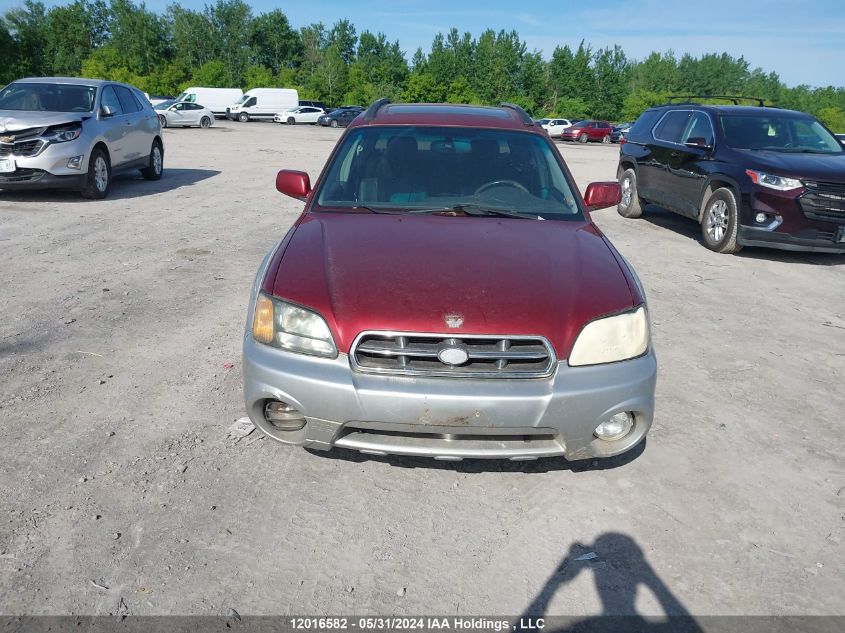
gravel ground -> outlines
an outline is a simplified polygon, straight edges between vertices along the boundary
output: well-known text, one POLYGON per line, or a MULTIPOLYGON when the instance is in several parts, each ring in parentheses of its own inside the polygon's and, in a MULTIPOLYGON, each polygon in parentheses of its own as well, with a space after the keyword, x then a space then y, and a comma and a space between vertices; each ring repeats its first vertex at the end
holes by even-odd
MULTIPOLYGON (((372 458, 342 451, 319 455, 259 438, 229 439, 225 430, 242 415, 240 342, 250 283, 260 260, 296 218, 300 204, 274 192, 275 170, 295 166, 316 176, 340 133, 326 128, 221 123, 212 129, 165 130, 167 172, 159 183, 120 177, 107 201, 87 202, 70 193, 0 193, 0 420, 0 614, 221 614, 231 607, 240 613, 485 614, 844 614, 845 462, 841 415, 845 405, 845 257, 746 249, 740 256, 717 255, 700 246, 696 224, 654 208, 641 220, 623 220, 612 208, 595 213, 595 220, 637 269, 649 296, 660 369, 655 423, 645 447, 616 460, 571 464, 558 459, 524 463, 372 458)), ((616 147, 560 145, 580 185, 615 177, 616 147)))

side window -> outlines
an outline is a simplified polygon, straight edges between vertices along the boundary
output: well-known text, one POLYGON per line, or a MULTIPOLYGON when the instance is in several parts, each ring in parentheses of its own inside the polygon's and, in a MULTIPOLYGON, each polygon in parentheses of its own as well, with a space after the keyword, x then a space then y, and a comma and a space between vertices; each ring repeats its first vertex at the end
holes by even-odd
POLYGON ((137 112, 141 110, 141 107, 128 88, 121 86, 115 86, 115 90, 124 113, 128 114, 137 112))
POLYGON ((257 105, 257 99, 256 97, 252 97, 244 104, 248 107, 257 105))
POLYGON ((187 102, 193 103, 196 102, 196 94, 191 93, 186 96, 183 100, 187 102))
POLYGON ((690 119, 685 132, 682 137, 682 142, 686 143, 691 138, 703 138, 707 145, 713 146, 714 140, 714 135, 711 123, 707 115, 701 112, 694 112, 690 119))
POLYGON ((107 86, 102 90, 101 101, 101 107, 109 107, 112 111, 113 115, 118 116, 124 113, 117 95, 112 86, 107 86))
POLYGON ((654 129, 654 136, 656 139, 675 143, 681 143, 682 136, 687 127, 693 113, 687 109, 682 111, 669 111, 660 121, 654 129))

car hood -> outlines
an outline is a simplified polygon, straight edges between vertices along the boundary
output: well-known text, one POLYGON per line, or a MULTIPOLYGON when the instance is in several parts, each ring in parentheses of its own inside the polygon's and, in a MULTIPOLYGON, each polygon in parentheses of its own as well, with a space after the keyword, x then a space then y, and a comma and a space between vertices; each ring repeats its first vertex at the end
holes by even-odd
POLYGON ((770 171, 777 175, 801 179, 816 180, 845 183, 845 153, 835 154, 783 153, 785 152, 736 150, 743 158, 748 167, 762 171, 770 171))
POLYGON ((91 117, 91 113, 73 113, 30 111, 0 110, 0 133, 7 132, 13 133, 19 131, 82 121, 91 117))
POLYGON ((633 293, 611 247, 592 224, 582 221, 545 221, 496 218, 320 212, 306 214, 292 235, 273 279, 264 280, 275 296, 315 309, 326 318, 341 352, 347 352, 356 336, 365 329, 450 334, 540 335, 550 340, 559 358, 566 358, 581 327, 595 317, 631 308, 640 295, 633 293), (445 316, 458 314, 464 319, 459 329, 447 328, 445 316))

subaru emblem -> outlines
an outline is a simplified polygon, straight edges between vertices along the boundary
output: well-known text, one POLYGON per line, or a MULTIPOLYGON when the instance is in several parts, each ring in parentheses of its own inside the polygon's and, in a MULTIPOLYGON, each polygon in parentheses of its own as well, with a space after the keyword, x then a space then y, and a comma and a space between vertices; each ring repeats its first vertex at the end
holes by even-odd
POLYGON ((445 322, 448 328, 459 328, 463 325, 464 319, 462 315, 456 314, 446 314, 445 317, 445 322))

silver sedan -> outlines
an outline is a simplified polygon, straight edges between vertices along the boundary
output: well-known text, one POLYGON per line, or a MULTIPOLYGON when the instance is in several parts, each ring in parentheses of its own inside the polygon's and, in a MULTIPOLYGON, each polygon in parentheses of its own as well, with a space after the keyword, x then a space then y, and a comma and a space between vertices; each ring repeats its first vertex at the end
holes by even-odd
POLYGON ((193 126, 199 126, 205 128, 210 127, 215 122, 215 116, 211 110, 199 104, 187 102, 180 102, 166 101, 155 106, 162 128, 174 126, 180 126, 184 127, 193 126))

